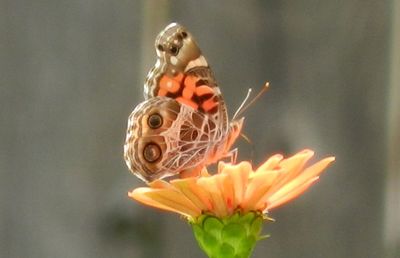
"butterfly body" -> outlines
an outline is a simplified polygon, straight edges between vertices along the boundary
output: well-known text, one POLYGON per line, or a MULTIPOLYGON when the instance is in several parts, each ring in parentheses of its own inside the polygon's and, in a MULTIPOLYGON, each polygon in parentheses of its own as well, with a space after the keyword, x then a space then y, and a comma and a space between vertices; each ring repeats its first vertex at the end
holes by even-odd
POLYGON ((184 171, 199 168, 216 162, 223 157, 230 155, 230 149, 240 132, 244 119, 228 122, 227 110, 220 91, 210 67, 190 33, 177 23, 171 23, 156 38, 155 46, 158 58, 156 63, 147 76, 144 86, 144 93, 145 101, 139 104, 129 117, 126 141, 124 148, 124 156, 127 164, 131 171, 145 181, 152 181, 156 179, 178 174, 184 171))

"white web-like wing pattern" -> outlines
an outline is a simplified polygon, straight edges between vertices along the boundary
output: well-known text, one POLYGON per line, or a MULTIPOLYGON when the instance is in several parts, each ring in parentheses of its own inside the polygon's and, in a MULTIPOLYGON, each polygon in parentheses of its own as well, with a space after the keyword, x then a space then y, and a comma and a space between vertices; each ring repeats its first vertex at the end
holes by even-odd
POLYGON ((167 152, 162 162, 165 170, 175 170, 173 171, 194 167, 201 163, 204 163, 210 152, 214 150, 215 147, 218 147, 223 140, 226 134, 218 124, 218 123, 213 116, 206 115, 191 108, 181 104, 181 108, 179 113, 171 128, 161 134, 161 135, 165 137, 167 146, 167 152), (191 118, 195 115, 202 121, 201 126, 195 123, 194 119, 191 118))

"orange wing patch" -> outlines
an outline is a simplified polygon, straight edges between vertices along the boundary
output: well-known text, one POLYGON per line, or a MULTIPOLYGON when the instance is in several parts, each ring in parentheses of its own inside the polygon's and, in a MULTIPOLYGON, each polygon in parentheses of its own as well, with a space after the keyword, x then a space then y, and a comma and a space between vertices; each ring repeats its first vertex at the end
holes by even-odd
POLYGON ((198 109, 198 104, 196 104, 193 100, 184 98, 185 97, 180 97, 176 98, 177 101, 181 103, 189 106, 196 110, 198 109))
POLYGON ((218 102, 213 99, 215 98, 211 98, 207 100, 202 103, 201 106, 206 112, 209 112, 210 111, 217 106, 218 106, 218 102))
POLYGON ((199 80, 196 76, 188 75, 184 78, 184 74, 180 73, 173 77, 170 77, 166 75, 163 75, 160 80, 159 85, 160 87, 158 92, 158 96, 168 96, 169 94, 173 94, 174 98, 181 103, 189 106, 196 110, 200 108, 206 112, 210 112, 218 106, 218 101, 215 97, 215 92, 213 88, 207 85, 202 85, 196 86, 199 80), (201 97, 201 100, 197 99, 201 97))
POLYGON ((182 94, 182 96, 186 99, 191 100, 193 96, 196 89, 196 84, 197 78, 193 76, 189 75, 185 78, 184 83, 184 88, 182 94))
POLYGON ((196 88, 196 95, 200 97, 201 96, 208 94, 213 94, 214 96, 214 90, 210 87, 206 85, 201 85, 196 88))
POLYGON ((176 93, 179 91, 181 83, 183 78, 183 74, 181 73, 179 73, 179 74, 173 77, 172 78, 166 75, 163 75, 159 83, 160 87, 158 94, 158 96, 164 96, 168 93, 176 93))
POLYGON ((201 107, 204 111, 209 112, 218 106, 218 101, 214 98, 215 94, 214 90, 210 87, 206 85, 201 85, 196 88, 196 95, 200 97, 203 96, 207 95, 211 95, 211 96, 201 103, 201 107))

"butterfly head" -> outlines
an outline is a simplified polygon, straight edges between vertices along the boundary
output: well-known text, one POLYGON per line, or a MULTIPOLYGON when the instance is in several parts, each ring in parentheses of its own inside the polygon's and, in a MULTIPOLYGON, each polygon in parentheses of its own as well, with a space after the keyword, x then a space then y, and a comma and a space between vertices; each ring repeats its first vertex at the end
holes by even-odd
POLYGON ((156 51, 159 58, 164 62, 177 71, 184 71, 188 64, 192 61, 197 59, 201 56, 201 52, 197 44, 191 34, 182 26, 176 23, 170 23, 164 30, 160 32, 156 39, 155 44, 156 51))

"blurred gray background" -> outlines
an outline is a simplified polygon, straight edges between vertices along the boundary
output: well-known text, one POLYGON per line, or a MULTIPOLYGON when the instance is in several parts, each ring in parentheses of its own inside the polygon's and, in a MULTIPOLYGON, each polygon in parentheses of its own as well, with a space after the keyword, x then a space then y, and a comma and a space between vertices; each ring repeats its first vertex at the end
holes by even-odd
POLYGON ((394 1, 355 0, 347 1, 280 0, 260 1, 185 1, 181 0, 145 1, 123 0, 119 1, 91 0, 49 1, 0 0, 0 257, 31 257, 35 258, 68 257, 174 257, 206 257, 198 248, 188 224, 176 215, 153 210, 128 199, 127 192, 143 183, 129 173, 121 155, 127 118, 134 106, 142 100, 142 87, 145 75, 155 62, 154 38, 169 22, 176 21, 186 26, 194 35, 215 72, 231 114, 236 110, 249 88, 259 89, 267 79, 271 84, 270 90, 246 112, 245 133, 255 142, 253 147, 239 140, 240 159, 253 159, 256 165, 272 154, 278 152, 292 154, 304 148, 315 149, 318 159, 333 154, 338 159, 316 185, 296 201, 270 213, 277 221, 264 227, 271 238, 258 244, 253 257, 307 258, 312 257, 400 257, 400 126, 400 77, 400 2, 394 1))

